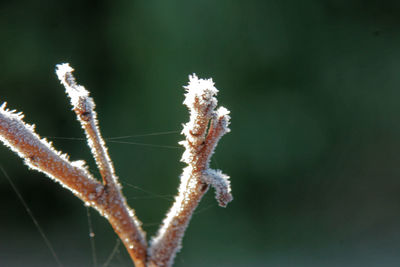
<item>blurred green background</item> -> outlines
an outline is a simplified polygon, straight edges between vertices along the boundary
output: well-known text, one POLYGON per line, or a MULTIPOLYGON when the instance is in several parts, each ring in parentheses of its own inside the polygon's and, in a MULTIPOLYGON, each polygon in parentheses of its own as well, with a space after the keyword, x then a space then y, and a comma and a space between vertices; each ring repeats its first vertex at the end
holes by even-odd
MULTIPOLYGON (((225 209, 218 207, 212 189, 201 203, 184 238, 182 251, 177 256, 175 266, 400 266, 400 104, 400 1, 343 0, 173 1, 76 1, 4 1, 0 3, 0 102, 7 101, 10 108, 25 112, 27 122, 36 124, 38 133, 54 142, 56 148, 69 154, 73 160, 86 159, 95 175, 99 177, 77 121, 54 73, 55 63, 69 62, 76 69, 77 81, 89 89, 96 102, 101 129, 105 137, 134 136, 118 140, 128 143, 108 142, 109 150, 129 202, 143 222, 149 237, 155 232, 175 193, 183 165, 179 160, 183 150, 177 146, 181 124, 188 120, 187 110, 183 105, 183 85, 187 84, 189 74, 196 72, 202 78, 212 77, 220 91, 219 103, 232 111, 232 132, 222 139, 211 164, 231 176, 234 201, 225 209), (155 134, 166 131, 176 132, 162 135, 155 134)), ((0 164, 17 186, 49 239, 64 266, 93 266, 89 235, 87 209, 72 194, 40 173, 29 171, 15 154, 0 145, 0 164)), ((48 248, 2 172, 0 178, 0 266, 57 266, 48 248)), ((98 266, 105 262, 116 243, 116 238, 106 221, 91 210, 98 266)), ((124 248, 120 246, 109 266, 132 266, 124 248)))

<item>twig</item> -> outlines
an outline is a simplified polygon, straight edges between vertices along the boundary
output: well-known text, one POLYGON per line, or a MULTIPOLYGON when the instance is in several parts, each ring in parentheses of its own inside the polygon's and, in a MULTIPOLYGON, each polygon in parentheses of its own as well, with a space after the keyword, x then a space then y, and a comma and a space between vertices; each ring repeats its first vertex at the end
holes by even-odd
POLYGON ((207 191, 210 184, 216 188, 216 196, 220 206, 225 207, 232 199, 231 191, 227 175, 222 174, 222 172, 209 169, 209 164, 210 158, 214 151, 216 145, 221 136, 230 131, 228 127, 229 121, 229 111, 222 107, 215 111, 217 104, 215 96, 218 92, 211 79, 207 80, 198 79, 195 75, 189 77, 190 81, 189 85, 185 87, 187 92, 184 103, 188 108, 190 112, 190 121, 185 125, 182 132, 186 137, 185 141, 180 142, 186 149, 182 157, 182 161, 188 164, 181 176, 181 182, 178 194, 175 199, 175 202, 164 220, 162 226, 155 237, 153 237, 149 251, 149 259, 148 266, 171 266, 175 256, 181 247, 182 238, 193 213, 202 197, 207 191), (211 126, 207 133, 207 128, 210 123, 211 126))
POLYGON ((5 103, 0 107, 0 140, 7 146, 21 157, 29 167, 44 173, 70 190, 87 205, 94 208, 109 221, 114 230, 124 244, 136 267, 154 266, 171 266, 174 258, 181 245, 183 235, 195 209, 210 185, 214 187, 219 205, 225 207, 232 199, 229 177, 218 170, 209 169, 209 161, 220 138, 229 131, 229 111, 222 107, 216 110, 217 102, 215 96, 218 91, 211 80, 198 79, 195 75, 191 76, 184 103, 190 111, 190 120, 184 127, 182 133, 187 137, 185 141, 180 142, 186 149, 182 157, 182 161, 188 164, 181 176, 181 183, 178 194, 175 198, 175 202, 164 220, 157 234, 152 240, 150 248, 148 248, 140 222, 136 217, 133 209, 129 207, 121 191, 121 186, 115 173, 114 168, 98 126, 94 102, 85 88, 77 84, 72 74, 73 69, 67 64, 57 65, 57 75, 65 88, 78 119, 85 132, 88 143, 102 177, 103 183, 98 182, 89 172, 84 161, 70 161, 68 156, 55 150, 50 142, 39 137, 34 131, 34 127, 24 123, 22 114, 7 110, 5 103))
POLYGON ((121 187, 115 174, 113 165, 109 156, 103 139, 98 128, 97 115, 94 109, 95 105, 93 99, 89 97, 89 92, 82 86, 76 84, 75 79, 72 74, 73 69, 67 64, 61 64, 57 66, 56 72, 60 81, 64 86, 68 95, 71 99, 71 103, 79 121, 86 134, 88 144, 95 159, 104 183, 103 192, 101 201, 104 207, 99 213, 106 217, 126 247, 137 267, 141 266, 145 266, 146 250, 147 246, 144 233, 141 227, 141 223, 136 217, 133 209, 130 209, 125 198, 121 192, 121 187))

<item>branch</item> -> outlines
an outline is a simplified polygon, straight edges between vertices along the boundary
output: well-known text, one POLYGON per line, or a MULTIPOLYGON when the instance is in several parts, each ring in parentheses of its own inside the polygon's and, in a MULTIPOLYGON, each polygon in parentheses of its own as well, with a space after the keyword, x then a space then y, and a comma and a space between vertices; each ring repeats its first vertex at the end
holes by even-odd
POLYGON ((101 136, 98 126, 97 115, 94 109, 95 105, 93 99, 89 97, 89 93, 84 87, 77 84, 72 73, 73 69, 67 64, 61 64, 57 66, 56 72, 60 82, 64 85, 67 95, 71 98, 71 103, 79 121, 86 134, 87 141, 103 179, 104 187, 103 199, 101 201, 106 205, 100 212, 103 216, 107 218, 114 230, 123 242, 131 257, 137 266, 145 266, 146 252, 147 245, 144 232, 141 228, 141 223, 135 215, 134 210, 129 208, 125 198, 122 194, 121 187, 115 174, 113 165, 106 148, 105 142, 101 136))
POLYGON ((114 168, 106 148, 105 143, 100 133, 98 126, 97 115, 94 109, 95 105, 93 99, 89 96, 89 92, 84 87, 77 84, 72 73, 75 70, 68 65, 70 64, 60 64, 56 66, 56 73, 60 81, 64 86, 67 94, 71 100, 71 104, 79 122, 80 122, 82 127, 85 132, 87 141, 103 179, 104 184, 107 185, 114 186, 118 184, 118 180, 115 174, 114 168))
POLYGON ((59 64, 56 71, 60 81, 64 86, 69 97, 75 113, 85 132, 88 143, 102 177, 103 183, 99 182, 89 173, 84 161, 70 161, 67 155, 55 150, 50 142, 39 137, 34 131, 34 127, 23 122, 23 114, 6 109, 6 104, 0 105, 0 140, 7 146, 21 157, 30 168, 44 173, 71 191, 87 205, 94 208, 109 221, 114 230, 124 244, 136 267, 153 267, 160 266, 167 267, 172 265, 174 258, 181 246, 182 238, 193 213, 199 202, 208 189, 210 185, 215 188, 216 198, 220 206, 225 207, 232 199, 229 177, 218 170, 213 170, 209 168, 210 159, 220 138, 230 131, 228 127, 230 118, 228 109, 221 107, 216 110, 217 102, 215 97, 218 92, 211 79, 207 80, 198 79, 195 75, 191 76, 189 84, 186 88, 186 97, 184 103, 190 111, 190 119, 181 132, 187 137, 185 141, 180 142, 186 149, 181 160, 188 165, 183 171, 178 194, 172 207, 166 216, 156 236, 152 239, 150 248, 148 249, 141 223, 136 217, 133 209, 129 207, 121 191, 121 186, 115 173, 114 168, 98 126, 94 102, 85 88, 77 84, 72 74, 73 69, 67 64, 59 64))
POLYGON ((89 97, 89 93, 84 87, 77 85, 71 73, 73 69, 67 64, 57 65, 57 73, 69 96, 75 112, 86 134, 88 142, 97 165, 103 178, 103 184, 94 179, 85 166, 85 161, 70 162, 67 155, 62 154, 54 149, 51 144, 37 135, 34 131, 34 127, 24 123, 22 114, 7 110, 4 103, 0 109, 0 140, 23 159, 30 168, 44 173, 69 189, 87 205, 94 208, 109 221, 111 225, 124 244, 136 266, 145 267, 147 245, 140 221, 136 218, 134 210, 130 209, 122 193, 104 142, 99 132, 93 100, 89 97))
POLYGON ((189 85, 185 88, 187 92, 184 103, 188 108, 190 112, 190 120, 184 127, 182 132, 185 136, 186 140, 180 142, 186 149, 182 157, 182 161, 188 164, 180 177, 181 181, 178 194, 172 207, 164 220, 162 225, 157 234, 152 240, 149 250, 149 257, 148 266, 172 266, 175 255, 181 247, 182 239, 191 217, 199 202, 208 189, 211 184, 216 190, 216 197, 220 205, 224 207, 233 199, 231 193, 229 177, 218 170, 211 170, 209 167, 209 161, 219 140, 222 136, 230 131, 228 127, 230 118, 228 110, 222 107, 215 111, 217 104, 217 99, 214 97, 218 92, 211 79, 207 80, 198 79, 195 75, 189 77, 190 79, 189 85), (210 123, 208 131, 207 128, 210 123))
POLYGON ((34 131, 35 126, 26 124, 22 121, 23 115, 7 109, 5 102, 0 108, 0 140, 7 146, 25 160, 25 164, 30 168, 44 173, 68 189, 74 194, 86 203, 89 203, 96 199, 102 194, 103 186, 96 180, 92 176, 87 169, 84 161, 77 161, 71 162, 67 155, 55 150, 50 142, 45 139, 41 139, 34 131))

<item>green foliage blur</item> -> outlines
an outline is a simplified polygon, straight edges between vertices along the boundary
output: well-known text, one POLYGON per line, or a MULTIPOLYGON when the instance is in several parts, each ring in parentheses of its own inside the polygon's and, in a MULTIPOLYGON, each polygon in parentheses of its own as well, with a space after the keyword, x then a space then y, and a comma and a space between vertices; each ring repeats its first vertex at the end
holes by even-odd
MULTIPOLYGON (((219 103, 232 111, 231 132, 222 139, 213 158, 212 166, 231 176, 234 201, 225 209, 218 207, 212 190, 205 196, 192 220, 183 242, 183 248, 176 258, 176 267, 191 266, 400 266, 400 104, 400 1, 327 0, 283 1, 270 0, 138 1, 54 1, 2 0, 0 4, 0 102, 7 102, 9 108, 24 112, 27 122, 36 124, 37 133, 54 142, 56 148, 69 154, 72 160, 86 159, 94 175, 99 177, 82 132, 54 72, 56 63, 69 62, 75 69, 78 82, 90 90, 96 104, 103 137, 130 137, 108 141, 109 150, 129 202, 136 211, 150 237, 157 229, 176 192, 183 164, 179 162, 183 150, 179 147, 181 124, 188 120, 187 109, 182 105, 184 89, 190 74, 195 73, 202 78, 212 77, 219 91, 219 103)), ((86 209, 72 194, 40 173, 29 171, 15 154, 0 145, 0 164, 17 186, 49 239, 64 266, 93 266, 86 209)), ((0 266, 57 266, 48 248, 2 172, 0 178, 0 266)), ((91 210, 97 262, 103 264, 116 244, 116 237, 105 220, 91 210)), ((120 246, 109 266, 132 266, 124 248, 120 246)))

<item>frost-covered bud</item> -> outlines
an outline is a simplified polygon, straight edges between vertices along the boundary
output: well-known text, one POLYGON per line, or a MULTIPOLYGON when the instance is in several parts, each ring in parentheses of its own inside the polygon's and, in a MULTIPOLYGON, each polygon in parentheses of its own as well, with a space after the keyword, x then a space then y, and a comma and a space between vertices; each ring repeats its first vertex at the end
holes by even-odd
POLYGON ((232 201, 233 199, 231 192, 230 182, 229 180, 229 176, 223 173, 219 170, 215 170, 209 169, 204 172, 204 173, 202 178, 204 182, 211 185, 215 190, 215 195, 216 199, 221 207, 226 207, 228 203, 232 201))
POLYGON ((185 100, 183 103, 188 107, 191 112, 196 111, 199 113, 202 113, 202 115, 207 115, 208 118, 217 105, 217 100, 214 96, 218 94, 218 89, 214 87, 214 83, 211 78, 206 80, 204 79, 200 79, 194 74, 189 76, 189 80, 190 80, 188 85, 184 87, 186 89, 185 100))

